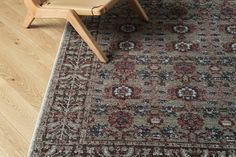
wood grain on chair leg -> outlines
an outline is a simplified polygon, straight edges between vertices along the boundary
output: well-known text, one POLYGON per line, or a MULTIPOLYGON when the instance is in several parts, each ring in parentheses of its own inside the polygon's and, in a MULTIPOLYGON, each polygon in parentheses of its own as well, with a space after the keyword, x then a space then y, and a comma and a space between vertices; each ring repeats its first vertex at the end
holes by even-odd
POLYGON ((140 4, 138 0, 129 0, 129 1, 133 7, 134 7, 137 12, 141 17, 142 18, 146 21, 149 21, 149 19, 147 15, 144 10, 140 4))
POLYGON ((88 31, 86 27, 78 15, 74 10, 70 10, 67 16, 67 19, 75 29, 80 35, 85 42, 87 43, 90 48, 95 54, 101 62, 106 63, 108 62, 108 58, 106 56, 101 50, 97 43, 96 42, 93 38, 89 31, 88 31))
POLYGON ((23 24, 25 26, 23 27, 29 28, 32 23, 33 22, 35 18, 33 14, 34 13, 32 13, 29 11, 28 11, 23 24))

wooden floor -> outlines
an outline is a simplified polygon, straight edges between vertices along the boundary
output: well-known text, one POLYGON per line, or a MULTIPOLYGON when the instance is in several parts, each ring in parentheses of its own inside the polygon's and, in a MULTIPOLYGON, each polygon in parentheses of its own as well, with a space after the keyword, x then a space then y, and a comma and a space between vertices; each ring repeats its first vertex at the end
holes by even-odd
POLYGON ((39 111, 42 100, 47 84, 53 63, 59 44, 60 39, 64 28, 65 22, 64 20, 36 20, 33 24, 33 28, 29 29, 22 28, 22 23, 26 13, 26 9, 23 3, 23 0, 0 0, 0 157, 25 157, 31 140, 32 134, 39 111))

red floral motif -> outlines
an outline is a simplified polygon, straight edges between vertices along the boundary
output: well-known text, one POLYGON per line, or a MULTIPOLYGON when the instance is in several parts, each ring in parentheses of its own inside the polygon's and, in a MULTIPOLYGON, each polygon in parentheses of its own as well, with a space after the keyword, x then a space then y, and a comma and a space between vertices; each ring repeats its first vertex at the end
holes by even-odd
POLYGON ((128 23, 126 23, 122 25, 119 27, 119 31, 120 30, 125 33, 132 33, 136 31, 137 29, 136 25, 134 24, 128 23))
POLYGON ((197 52, 200 51, 199 45, 196 43, 189 42, 179 41, 180 42, 173 41, 175 42, 167 43, 166 46, 166 50, 169 51, 177 51, 185 53, 185 52, 189 52, 193 51, 197 52))
POLYGON ((228 25, 220 25, 220 31, 223 32, 234 35, 236 35, 236 24, 230 24, 228 25))
POLYGON ((172 16, 173 15, 178 16, 179 17, 184 16, 188 13, 188 9, 184 6, 183 5, 181 6, 173 6, 171 9, 172 16))
POLYGON ((191 63, 183 62, 179 62, 181 63, 176 63, 176 66, 175 64, 174 68, 178 74, 192 74, 196 69, 196 67, 191 63))
POLYGON ((206 91, 197 87, 185 86, 181 86, 179 87, 173 87, 168 90, 169 96, 170 96, 169 98, 174 100, 176 99, 180 99, 186 101, 195 101, 199 100, 202 101, 206 100, 206 95, 205 97, 206 91))
POLYGON ((121 61, 116 63, 115 64, 115 70, 119 72, 120 73, 130 73, 134 71, 135 69, 135 64, 133 62, 127 61, 121 61))
POLYGON ((232 6, 224 6, 223 8, 222 6, 221 12, 223 15, 228 16, 236 16, 236 12, 235 8, 232 8, 232 6))
POLYGON ((122 61, 115 63, 114 77, 115 79, 115 77, 120 79, 120 81, 124 81, 128 79, 128 78, 133 76, 132 74, 134 73, 135 69, 135 64, 132 62, 125 60, 123 61, 122 61))
POLYGON ((126 99, 135 99, 140 98, 141 90, 140 88, 134 86, 121 84, 118 85, 117 84, 113 85, 109 86, 111 87, 105 88, 106 98, 113 98, 125 100, 126 99))
POLYGON ((111 48, 112 50, 116 50, 129 51, 134 50, 136 51, 141 50, 143 49, 143 45, 141 41, 134 41, 127 40, 123 41, 113 41, 111 44, 111 48))
POLYGON ((178 120, 178 124, 182 127, 181 128, 191 131, 195 131, 201 129, 204 123, 203 119, 198 115, 193 113, 183 113, 179 116, 178 120))
POLYGON ((110 116, 108 121, 112 127, 114 127, 118 129, 122 129, 129 128, 133 122, 133 118, 131 114, 127 112, 122 111, 118 111, 113 113, 112 112, 111 116, 110 116))
POLYGON ((225 42, 223 46, 225 51, 228 52, 236 51, 236 42, 226 42, 226 44, 225 42))
POLYGON ((178 24, 167 24, 165 25, 165 29, 171 32, 171 33, 182 34, 192 33, 196 30, 196 26, 195 26, 192 24, 186 24, 180 23, 178 24))

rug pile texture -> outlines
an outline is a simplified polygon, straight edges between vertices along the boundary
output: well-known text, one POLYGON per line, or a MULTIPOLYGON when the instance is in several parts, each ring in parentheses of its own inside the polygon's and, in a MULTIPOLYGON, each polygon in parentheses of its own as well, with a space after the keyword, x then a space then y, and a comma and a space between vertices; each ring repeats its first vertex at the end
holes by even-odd
POLYGON ((129 157, 236 157, 236 0, 142 0, 141 2, 150 18, 150 23, 143 22, 130 7, 127 1, 122 1, 104 16, 86 19, 86 24, 111 61, 107 64, 100 63, 88 47, 69 24, 66 29, 60 50, 57 57, 40 116, 29 153, 33 157, 129 157))

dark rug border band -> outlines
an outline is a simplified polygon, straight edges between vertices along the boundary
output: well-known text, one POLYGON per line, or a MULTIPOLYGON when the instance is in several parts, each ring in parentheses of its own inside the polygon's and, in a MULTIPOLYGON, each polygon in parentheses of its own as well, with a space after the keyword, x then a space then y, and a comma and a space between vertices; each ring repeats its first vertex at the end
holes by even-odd
POLYGON ((47 101, 50 99, 48 99, 50 91, 53 90, 53 84, 55 80, 53 80, 53 77, 57 74, 60 63, 60 60, 58 59, 63 58, 60 56, 64 55, 64 51, 66 47, 65 44, 69 42, 71 31, 69 28, 69 23, 66 23, 62 36, 60 40, 59 48, 58 49, 53 64, 49 78, 48 83, 46 87, 45 93, 41 104, 40 109, 36 122, 31 140, 28 151, 27 157, 31 157, 38 131, 38 129, 40 126, 40 124, 45 113, 44 111, 48 104, 47 101))

